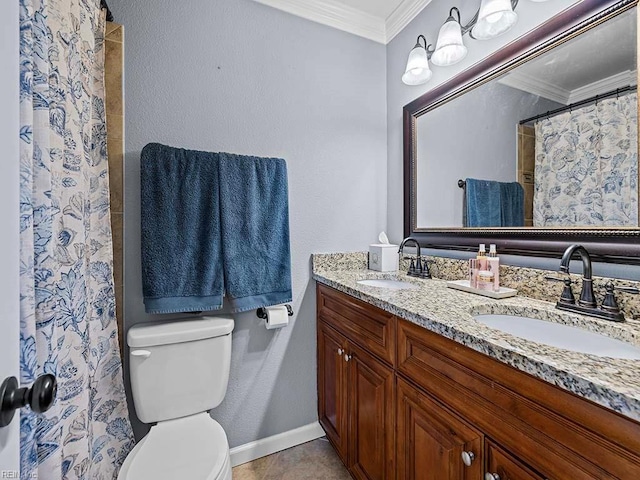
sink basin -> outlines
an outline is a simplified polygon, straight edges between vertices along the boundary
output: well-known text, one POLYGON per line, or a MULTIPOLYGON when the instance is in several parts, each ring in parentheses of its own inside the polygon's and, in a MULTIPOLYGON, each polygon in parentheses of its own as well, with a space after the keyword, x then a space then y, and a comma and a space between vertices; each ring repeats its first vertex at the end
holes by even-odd
POLYGON ((361 280, 356 283, 367 286, 394 290, 415 289, 419 287, 411 283, 397 280, 389 279, 371 279, 367 280, 361 280))
POLYGON ((476 320, 492 328, 532 341, 567 350, 604 357, 631 359, 640 359, 640 347, 610 337, 571 326, 532 318, 510 315, 486 314, 473 316, 476 320))

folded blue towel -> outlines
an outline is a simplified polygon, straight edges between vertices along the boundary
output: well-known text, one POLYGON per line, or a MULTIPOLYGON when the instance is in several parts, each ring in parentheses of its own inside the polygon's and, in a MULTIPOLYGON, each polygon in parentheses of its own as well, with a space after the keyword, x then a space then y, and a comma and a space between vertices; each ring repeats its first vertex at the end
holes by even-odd
POLYGON ((217 154, 180 149, 153 143, 143 147, 141 158, 141 212, 142 274, 145 309, 149 313, 168 313, 221 309, 224 289, 220 229, 218 166, 217 154))
POLYGON ((517 182, 500 182, 501 202, 501 226, 506 227, 517 227, 524 226, 524 188, 517 182))
POLYGON ((501 226, 501 196, 500 183, 495 181, 472 179, 474 178, 466 178, 466 196, 467 226, 472 227, 497 227, 501 226))
POLYGON ((230 303, 233 313, 292 301, 289 233, 288 196, 286 162, 282 159, 256 157, 219 153, 221 227, 226 297, 230 303))

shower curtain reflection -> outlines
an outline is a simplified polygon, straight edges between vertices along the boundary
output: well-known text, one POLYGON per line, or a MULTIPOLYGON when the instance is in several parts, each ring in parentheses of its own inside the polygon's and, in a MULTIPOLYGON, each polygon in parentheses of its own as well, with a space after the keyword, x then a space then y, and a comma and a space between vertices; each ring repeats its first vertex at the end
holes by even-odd
POLYGON ((538 121, 535 126, 535 186, 533 212, 533 226, 538 227, 563 227, 582 226, 605 227, 638 227, 637 106, 637 93, 631 93, 623 96, 604 99, 593 104, 538 121))

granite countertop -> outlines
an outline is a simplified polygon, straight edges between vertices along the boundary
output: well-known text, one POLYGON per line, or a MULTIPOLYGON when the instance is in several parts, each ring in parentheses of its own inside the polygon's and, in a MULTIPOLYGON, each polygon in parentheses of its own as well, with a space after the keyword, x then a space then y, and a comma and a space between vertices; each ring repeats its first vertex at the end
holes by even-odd
POLYGON ((413 278, 401 273, 390 274, 367 270, 360 260, 331 262, 331 255, 314 255, 313 279, 455 341, 498 360, 640 422, 640 360, 618 359, 574 352, 530 341, 490 328, 475 320, 472 315, 492 313, 522 315, 575 326, 640 346, 640 320, 628 320, 623 323, 615 323, 557 310, 553 303, 520 296, 497 300, 448 288, 445 280, 413 278), (395 279, 415 284, 418 288, 403 290, 393 290, 357 284, 358 280, 380 278, 395 279))

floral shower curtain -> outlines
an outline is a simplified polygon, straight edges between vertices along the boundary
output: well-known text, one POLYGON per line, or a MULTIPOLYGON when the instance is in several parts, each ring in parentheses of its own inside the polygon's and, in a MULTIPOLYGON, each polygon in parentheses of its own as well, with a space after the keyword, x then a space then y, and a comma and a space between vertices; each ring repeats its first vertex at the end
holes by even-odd
POLYGON ((124 391, 118 343, 112 268, 113 257, 110 221, 104 99, 104 59, 103 42, 105 19, 98 0, 20 0, 20 47, 21 169, 20 186, 21 274, 21 383, 30 385, 38 375, 52 373, 58 380, 57 400, 51 410, 39 417, 24 408, 21 417, 21 479, 38 478, 42 480, 85 479, 113 479, 133 443, 124 391))
POLYGON ((533 213, 534 227, 571 226, 638 226, 637 97, 637 93, 609 98, 591 105, 539 121, 535 126, 536 143, 534 208, 533 213))

